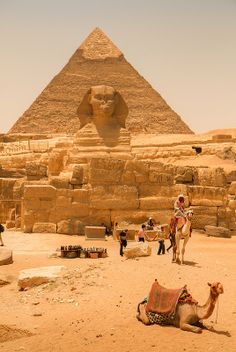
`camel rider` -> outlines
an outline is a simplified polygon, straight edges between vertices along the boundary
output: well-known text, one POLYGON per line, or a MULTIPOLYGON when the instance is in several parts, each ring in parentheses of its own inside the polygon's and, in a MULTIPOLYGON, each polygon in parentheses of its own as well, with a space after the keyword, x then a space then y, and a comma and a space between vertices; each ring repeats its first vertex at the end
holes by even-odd
POLYGON ((174 204, 174 211, 175 227, 177 224, 180 228, 181 227, 184 225, 186 218, 186 214, 184 208, 184 200, 185 202, 184 195, 182 194, 180 194, 176 200, 174 204))

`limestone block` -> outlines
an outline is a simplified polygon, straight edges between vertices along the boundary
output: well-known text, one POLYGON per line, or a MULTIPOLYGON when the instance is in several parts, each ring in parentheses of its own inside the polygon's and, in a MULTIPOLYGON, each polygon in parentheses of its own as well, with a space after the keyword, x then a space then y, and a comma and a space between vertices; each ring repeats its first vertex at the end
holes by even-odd
POLYGON ((90 204, 92 208, 103 209, 137 209, 139 205, 137 187, 125 185, 121 186, 117 185, 118 186, 99 186, 95 187, 91 190, 90 197, 90 204))
POLYGON ((52 209, 40 209, 39 211, 35 211, 35 221, 41 223, 41 222, 46 223, 50 222, 49 220, 49 216, 52 209))
POLYGON ((5 248, 0 248, 0 266, 5 265, 7 265, 13 263, 12 251, 5 248))
POLYGON ((236 200, 230 200, 228 204, 229 208, 233 210, 236 210, 236 200))
POLYGON ((156 209, 173 209, 175 199, 174 198, 162 197, 148 197, 144 198, 141 198, 139 199, 140 203, 140 209, 151 209, 149 210, 156 209))
POLYGON ((217 216, 218 214, 218 209, 215 205, 215 207, 202 206, 192 206, 191 209, 193 209, 194 215, 193 217, 198 216, 208 215, 211 216, 217 216))
POLYGON ((175 182, 178 183, 190 184, 194 182, 194 180, 196 177, 196 170, 195 168, 187 167, 177 167, 176 170, 175 182))
POLYGON ((73 171, 70 183, 73 184, 81 184, 79 185, 83 184, 83 178, 84 170, 82 166, 80 165, 76 165, 73 167, 73 171))
POLYGON ((229 238, 231 237, 230 230, 226 228, 222 227, 212 226, 205 226, 205 230, 207 235, 209 236, 218 237, 229 238))
POLYGON ((236 181, 232 181, 234 182, 231 182, 228 192, 228 193, 232 195, 236 195, 236 181))
POLYGON ((66 156, 67 152, 66 149, 54 149, 53 153, 50 155, 48 163, 48 174, 51 175, 59 175, 61 171, 62 171, 65 164, 66 156))
POLYGON ((15 227, 16 229, 20 229, 21 227, 21 217, 17 217, 15 221, 15 227))
POLYGON ((73 203, 74 202, 89 203, 89 190, 85 189, 74 189, 71 194, 72 194, 73 203))
POLYGON ((41 222, 39 223, 35 223, 33 226, 33 232, 36 233, 56 233, 56 224, 52 223, 50 223, 44 222, 46 223, 41 222))
POLYGON ((236 154, 232 147, 233 146, 226 146, 228 147, 224 147, 223 150, 217 152, 216 155, 220 158, 224 160, 231 160, 236 161, 236 154))
POLYGON ((56 196, 56 188, 50 185, 25 185, 24 192, 24 199, 26 200, 34 198, 38 198, 45 197, 54 199, 56 196))
POLYGON ((0 198, 6 200, 12 200, 13 198, 13 191, 14 185, 16 181, 16 179, 0 179, 0 198))
MULTIPOLYGON (((230 228, 231 228, 229 225, 230 223, 232 227, 232 224, 235 220, 235 210, 228 207, 222 207, 218 208, 218 226, 230 228)), ((234 226, 233 227, 234 229, 234 226)))
POLYGON ((191 222, 192 224, 192 228, 197 229, 204 229, 205 226, 208 225, 216 226, 217 224, 217 216, 205 215, 194 215, 191 222))
POLYGON ((86 222, 86 225, 100 225, 103 223, 107 225, 108 226, 110 226, 110 210, 95 209, 91 208, 93 209, 90 209, 89 214, 84 221, 86 222))
POLYGON ((57 224, 57 233, 73 235, 74 233, 74 222, 70 220, 63 220, 58 223, 57 224))
POLYGON ((92 183, 102 183, 102 184, 106 183, 110 184, 111 183, 113 184, 120 183, 125 164, 125 160, 120 160, 109 158, 94 158, 90 160, 89 178, 89 182, 92 183))
POLYGON ((70 181, 70 177, 68 176, 51 176, 49 180, 49 184, 54 187, 58 189, 62 188, 63 189, 67 189, 71 186, 69 186, 70 181))
POLYGON ((132 258, 147 256, 150 256, 151 254, 151 248, 148 244, 144 243, 129 243, 127 247, 126 247, 124 251, 124 255, 127 259, 132 258))
POLYGON ((26 161, 26 174, 28 179, 33 180, 40 179, 47 176, 47 165, 44 164, 39 162, 28 161, 27 163, 26 161))
POLYGON ((149 181, 157 183, 161 185, 173 185, 174 183, 174 176, 170 174, 166 173, 159 173, 158 171, 154 170, 150 170, 149 177, 149 181))
POLYGON ((56 197, 63 196, 69 198, 71 198, 73 193, 73 189, 56 189, 56 197))
POLYGON ((198 168, 197 171, 197 177, 196 184, 203 186, 226 187, 226 176, 224 170, 221 168, 198 168))
POLYGON ((35 222, 36 221, 34 212, 32 211, 28 211, 30 212, 25 212, 24 215, 23 219, 24 225, 23 229, 25 233, 31 233, 33 228, 33 225, 35 222))
POLYGON ((6 227, 7 229, 11 229, 15 228, 15 221, 11 220, 7 220, 6 223, 6 227))
POLYGON ((207 206, 207 207, 216 206, 223 206, 226 202, 227 201, 226 196, 226 191, 224 188, 216 187, 191 186, 188 186, 188 190, 190 205, 207 206))
POLYGON ((212 136, 212 140, 216 142, 222 142, 220 141, 230 140, 232 139, 232 135, 230 134, 217 134, 212 136))
POLYGON ((69 211, 70 217, 80 218, 81 217, 85 217, 89 215, 89 205, 85 203, 77 202, 72 202, 69 211))
POLYGON ((125 170, 122 176, 121 182, 124 184, 133 185, 136 183, 136 179, 135 175, 133 171, 125 170))
POLYGON ((140 184, 138 187, 139 192, 139 196, 140 198, 149 197, 176 197, 180 194, 188 195, 187 194, 187 186, 182 184, 178 184, 171 186, 166 186, 158 185, 151 183, 148 183, 144 184, 140 184))
POLYGON ((27 210, 36 210, 40 208, 40 199, 38 198, 33 198, 29 199, 24 199, 23 205, 24 203, 24 208, 27 210))
POLYGON ((20 200, 23 196, 24 192, 24 188, 25 180, 23 179, 18 179, 20 180, 16 180, 15 184, 14 182, 13 191, 13 199, 16 200, 20 200))
POLYGON ((55 281, 57 278, 61 276, 62 272, 66 268, 63 266, 49 266, 47 267, 42 267, 27 269, 20 271, 18 279, 18 284, 19 290, 23 290, 31 287, 38 286, 42 284, 55 281))
POLYGON ((85 233, 85 226, 83 221, 79 220, 74 220, 74 224, 73 222, 74 228, 74 234, 77 235, 84 235, 85 233))
POLYGON ((230 183, 236 181, 236 170, 235 170, 228 172, 226 175, 227 183, 230 183))
POLYGON ((69 207, 71 206, 72 198, 70 197, 62 196, 58 196, 56 199, 56 207, 69 207))
POLYGON ((105 232, 106 228, 102 226, 85 226, 85 233, 86 239, 105 239, 105 232))
POLYGON ((133 185, 137 183, 148 182, 149 165, 147 162, 136 160, 127 160, 125 164, 124 171, 122 177, 122 183, 133 185))

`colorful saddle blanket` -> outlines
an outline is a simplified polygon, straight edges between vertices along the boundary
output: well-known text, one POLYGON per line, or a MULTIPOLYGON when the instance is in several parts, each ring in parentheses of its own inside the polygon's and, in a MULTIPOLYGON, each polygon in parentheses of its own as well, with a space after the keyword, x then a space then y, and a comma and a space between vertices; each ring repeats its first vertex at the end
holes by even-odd
POLYGON ((163 287, 156 281, 155 281, 152 286, 148 299, 146 307, 146 312, 158 313, 163 314, 174 314, 176 309, 176 306, 181 295, 184 289, 185 288, 175 289, 168 289, 163 287))

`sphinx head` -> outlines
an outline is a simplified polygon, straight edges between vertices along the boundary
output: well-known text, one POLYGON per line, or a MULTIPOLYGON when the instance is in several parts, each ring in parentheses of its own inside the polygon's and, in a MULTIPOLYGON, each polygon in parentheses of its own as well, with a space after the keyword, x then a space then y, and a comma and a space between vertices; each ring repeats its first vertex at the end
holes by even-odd
POLYGON ((128 109, 126 104, 120 94, 112 87, 104 85, 91 87, 85 95, 81 103, 78 108, 77 112, 79 116, 81 125, 80 126, 81 129, 84 126, 89 122, 93 122, 97 126, 102 126, 121 127, 125 128, 125 120, 128 114, 128 109))

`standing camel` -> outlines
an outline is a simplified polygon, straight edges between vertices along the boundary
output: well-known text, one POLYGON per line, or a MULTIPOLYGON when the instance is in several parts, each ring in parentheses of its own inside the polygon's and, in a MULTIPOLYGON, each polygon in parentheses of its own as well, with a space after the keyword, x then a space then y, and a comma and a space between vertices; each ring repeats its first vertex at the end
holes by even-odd
POLYGON ((193 211, 192 210, 188 210, 186 213, 186 221, 184 225, 180 228, 178 228, 178 223, 176 227, 175 241, 175 245, 173 248, 173 257, 175 257, 175 251, 176 253, 176 263, 181 264, 179 263, 184 264, 184 260, 185 248, 188 241, 190 237, 191 233, 191 219, 193 215, 193 211), (180 260, 180 244, 182 239, 183 239, 183 243, 181 252, 182 256, 181 261, 180 260))
MULTIPOLYGON (((214 283, 207 283, 210 287, 210 294, 208 299, 205 304, 201 306, 196 303, 195 304, 186 302, 187 303, 177 303, 177 305, 174 319, 169 323, 183 330, 192 332, 197 333, 201 333, 204 326, 202 325, 201 320, 209 318, 212 314, 214 310, 219 294, 222 294, 224 292, 222 284, 218 282, 214 283)), ((138 306, 138 310, 137 319, 141 321, 146 325, 151 324, 146 312, 146 304, 140 303, 138 306)))

